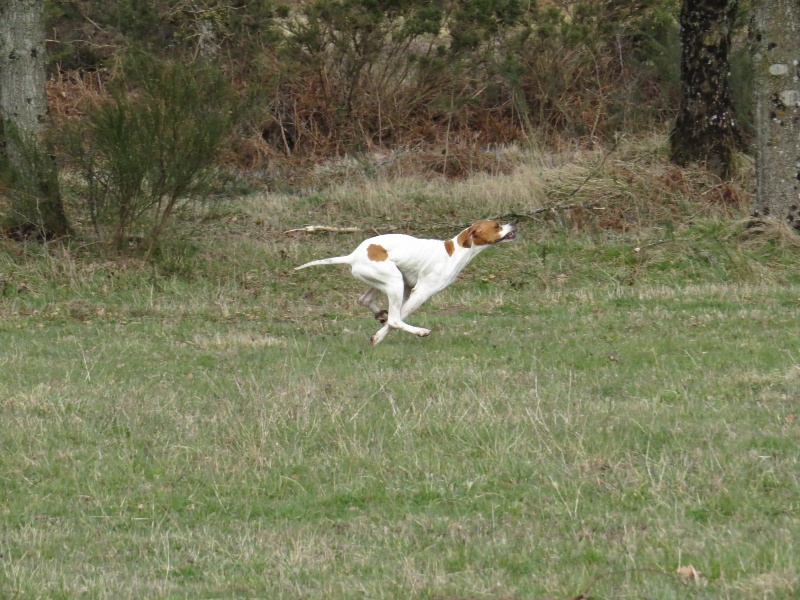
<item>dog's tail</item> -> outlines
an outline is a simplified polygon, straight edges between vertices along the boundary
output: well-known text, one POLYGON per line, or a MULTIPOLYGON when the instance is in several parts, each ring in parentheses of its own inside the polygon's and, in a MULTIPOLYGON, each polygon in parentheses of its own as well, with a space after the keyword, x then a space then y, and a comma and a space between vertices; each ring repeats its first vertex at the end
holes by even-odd
POLYGON ((321 265, 340 264, 350 264, 350 256, 348 255, 317 260, 309 262, 295 268, 295 270, 300 270, 308 267, 321 265))

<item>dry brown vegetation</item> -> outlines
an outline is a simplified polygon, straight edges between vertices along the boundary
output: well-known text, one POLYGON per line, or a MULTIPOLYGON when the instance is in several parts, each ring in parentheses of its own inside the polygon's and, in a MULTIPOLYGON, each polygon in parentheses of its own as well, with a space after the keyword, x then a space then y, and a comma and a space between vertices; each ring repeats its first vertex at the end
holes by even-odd
POLYGON ((279 175, 345 155, 410 152, 420 156, 420 169, 450 177, 462 177, 471 172, 502 170, 488 155, 491 149, 515 144, 559 150, 577 143, 583 146, 607 145, 617 134, 633 135, 661 128, 675 107, 677 50, 676 3, 671 0, 548 2, 539 6, 514 0, 503 3, 450 1, 434 4, 412 0, 391 4, 332 0, 274 5, 235 7, 211 4, 203 11, 159 1, 143 8, 123 3, 111 9, 91 0, 51 16, 54 37, 49 48, 56 61, 50 86, 51 107, 56 118, 77 116, 105 93, 106 85, 121 75, 128 47, 144 47, 152 55, 180 62, 190 70, 202 61, 216 64, 237 91, 241 104, 238 126, 231 138, 224 161, 241 168, 278 170, 279 175), (153 23, 146 34, 143 23, 153 23))

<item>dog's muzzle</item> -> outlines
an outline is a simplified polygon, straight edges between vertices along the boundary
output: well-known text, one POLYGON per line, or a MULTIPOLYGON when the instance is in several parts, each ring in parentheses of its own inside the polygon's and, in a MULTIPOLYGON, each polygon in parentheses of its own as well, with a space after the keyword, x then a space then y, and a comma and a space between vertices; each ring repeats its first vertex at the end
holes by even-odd
POLYGON ((509 223, 506 227, 510 228, 507 234, 499 241, 512 241, 516 239, 517 221, 509 223))

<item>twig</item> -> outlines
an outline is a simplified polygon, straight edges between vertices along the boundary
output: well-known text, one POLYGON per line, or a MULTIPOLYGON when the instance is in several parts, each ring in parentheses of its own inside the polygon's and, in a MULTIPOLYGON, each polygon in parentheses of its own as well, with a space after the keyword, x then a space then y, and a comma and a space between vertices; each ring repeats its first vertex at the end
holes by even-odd
POLYGON ((527 220, 534 219, 538 215, 544 213, 577 209, 601 211, 607 209, 605 207, 589 204, 584 204, 574 203, 572 204, 560 204, 552 206, 540 207, 530 211, 518 212, 516 211, 502 214, 497 216, 496 219, 513 218, 527 220))
POLYGON ((568 200, 577 194, 577 192, 581 190, 582 187, 597 174, 604 165, 607 159, 616 149, 617 141, 615 140, 614 144, 607 150, 598 166, 588 174, 584 180, 567 196, 566 200, 568 200))

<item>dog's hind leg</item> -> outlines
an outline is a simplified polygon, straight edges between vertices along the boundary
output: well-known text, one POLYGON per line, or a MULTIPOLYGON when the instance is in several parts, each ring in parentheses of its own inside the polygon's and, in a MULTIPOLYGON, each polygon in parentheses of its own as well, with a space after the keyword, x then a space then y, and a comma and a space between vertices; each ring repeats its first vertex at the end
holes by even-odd
MULTIPOLYGON (((371 264, 368 268, 359 268, 361 265, 355 265, 352 269, 353 275, 372 287, 381 291, 387 296, 389 306, 387 320, 383 327, 371 337, 371 342, 374 346, 382 341, 391 329, 399 329, 421 337, 428 336, 431 330, 410 326, 402 320, 402 308, 405 298, 406 288, 402 274, 395 264, 388 261, 371 264)), ((368 296, 365 300, 371 300, 368 296)))
POLYGON ((388 317, 388 311, 382 309, 376 304, 375 300, 378 290, 374 288, 371 288, 359 297, 359 303, 369 309, 373 313, 375 317, 381 324, 386 324, 388 317))

